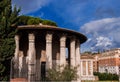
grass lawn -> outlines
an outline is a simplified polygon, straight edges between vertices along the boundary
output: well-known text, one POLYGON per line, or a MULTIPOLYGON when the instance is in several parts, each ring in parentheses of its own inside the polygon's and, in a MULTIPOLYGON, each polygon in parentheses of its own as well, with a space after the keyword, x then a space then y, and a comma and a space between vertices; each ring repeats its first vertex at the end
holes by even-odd
POLYGON ((117 81, 96 81, 99 82, 119 82, 117 81))
POLYGON ((99 82, 119 82, 117 81, 96 81, 99 82))
POLYGON ((84 82, 120 82, 118 81, 81 81, 84 82))

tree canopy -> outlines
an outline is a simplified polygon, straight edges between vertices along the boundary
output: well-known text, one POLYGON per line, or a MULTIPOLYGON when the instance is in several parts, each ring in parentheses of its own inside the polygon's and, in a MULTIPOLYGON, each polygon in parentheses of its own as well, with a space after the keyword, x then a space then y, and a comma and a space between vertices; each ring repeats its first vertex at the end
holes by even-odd
POLYGON ((24 15, 20 16, 18 15, 20 11, 20 9, 17 9, 15 5, 13 9, 11 3, 11 0, 0 0, 0 81, 8 81, 10 76, 10 63, 11 59, 14 55, 15 46, 14 37, 17 31, 15 27, 17 27, 17 25, 21 25, 36 24, 42 23, 46 25, 46 24, 49 25, 57 26, 58 25, 54 22, 48 20, 44 20, 37 17, 26 16, 24 15))
POLYGON ((14 25, 14 26, 18 23, 15 21, 18 21, 18 17, 17 17, 20 10, 15 7, 14 8, 12 11, 11 0, 1 0, 0 3, 0 81, 9 80, 10 70, 10 61, 12 57, 14 54, 14 47, 15 49, 14 42, 14 37, 16 30, 15 32, 15 28, 12 28, 13 23, 14 25))
POLYGON ((19 25, 39 25, 37 24, 42 23, 43 25, 47 25, 56 26, 58 25, 54 22, 50 20, 47 20, 36 17, 28 16, 23 15, 19 16, 18 26, 19 25))

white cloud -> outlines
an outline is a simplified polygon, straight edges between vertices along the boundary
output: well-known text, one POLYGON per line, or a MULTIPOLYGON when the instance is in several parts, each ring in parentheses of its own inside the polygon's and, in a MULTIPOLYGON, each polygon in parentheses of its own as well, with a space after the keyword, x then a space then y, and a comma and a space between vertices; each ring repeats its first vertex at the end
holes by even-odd
POLYGON ((19 13, 23 14, 26 14, 32 12, 33 12, 48 4, 48 2, 49 4, 51 0, 12 0, 12 4, 13 6, 16 5, 18 5, 16 6, 21 8, 21 12, 19 13))
POLYGON ((120 18, 107 18, 103 19, 94 21, 92 21, 83 25, 80 29, 80 31, 86 35, 88 35, 91 40, 88 42, 86 42, 86 45, 89 45, 93 51, 94 50, 101 49, 99 50, 107 49, 111 48, 120 47, 120 37, 119 39, 120 33, 120 18))
POLYGON ((100 46, 104 45, 104 47, 106 47, 110 45, 112 45, 111 40, 109 38, 100 36, 97 38, 96 37, 97 42, 96 46, 100 46))
POLYGON ((115 26, 120 26, 120 21, 119 23, 120 19, 120 18, 106 18, 104 19, 99 20, 95 21, 92 21, 83 25, 81 28, 81 30, 85 31, 86 34, 91 33, 101 32, 101 34, 103 30, 103 32, 106 31, 112 31, 112 28, 114 31, 114 27, 116 28, 120 28, 119 27, 115 27, 115 26), (93 32, 94 31, 96 32, 93 32))
POLYGON ((94 39, 96 43, 96 45, 95 43, 92 47, 91 45, 91 50, 98 50, 103 48, 106 49, 110 49, 108 48, 112 46, 112 40, 109 39, 109 38, 101 36, 100 36, 98 37, 95 39, 94 39))

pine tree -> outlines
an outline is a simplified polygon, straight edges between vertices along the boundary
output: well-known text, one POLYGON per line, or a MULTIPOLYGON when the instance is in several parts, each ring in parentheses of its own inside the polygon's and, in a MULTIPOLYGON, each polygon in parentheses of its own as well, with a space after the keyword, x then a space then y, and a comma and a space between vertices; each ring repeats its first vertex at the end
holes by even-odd
POLYGON ((17 25, 17 22, 16 22, 18 19, 18 14, 20 10, 15 7, 14 8, 12 11, 11 0, 1 0, 0 3, 0 81, 2 81, 9 80, 10 70, 10 61, 12 57, 14 54, 14 47, 15 49, 14 43, 15 45, 14 40, 14 36, 16 32, 16 31, 15 27, 12 27, 17 25))

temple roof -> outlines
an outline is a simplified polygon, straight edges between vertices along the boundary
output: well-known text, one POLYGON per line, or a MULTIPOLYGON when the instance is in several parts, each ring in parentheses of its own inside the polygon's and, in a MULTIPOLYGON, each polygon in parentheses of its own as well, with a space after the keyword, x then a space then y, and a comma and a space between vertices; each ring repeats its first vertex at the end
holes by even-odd
POLYGON ((47 31, 51 31, 55 32, 53 31, 57 32, 56 31, 60 33, 64 33, 73 35, 77 36, 78 39, 79 37, 80 43, 84 43, 87 39, 88 38, 84 35, 78 32, 71 30, 67 29, 54 26, 44 25, 24 25, 22 26, 18 26, 17 29, 20 30, 42 30, 47 31))

